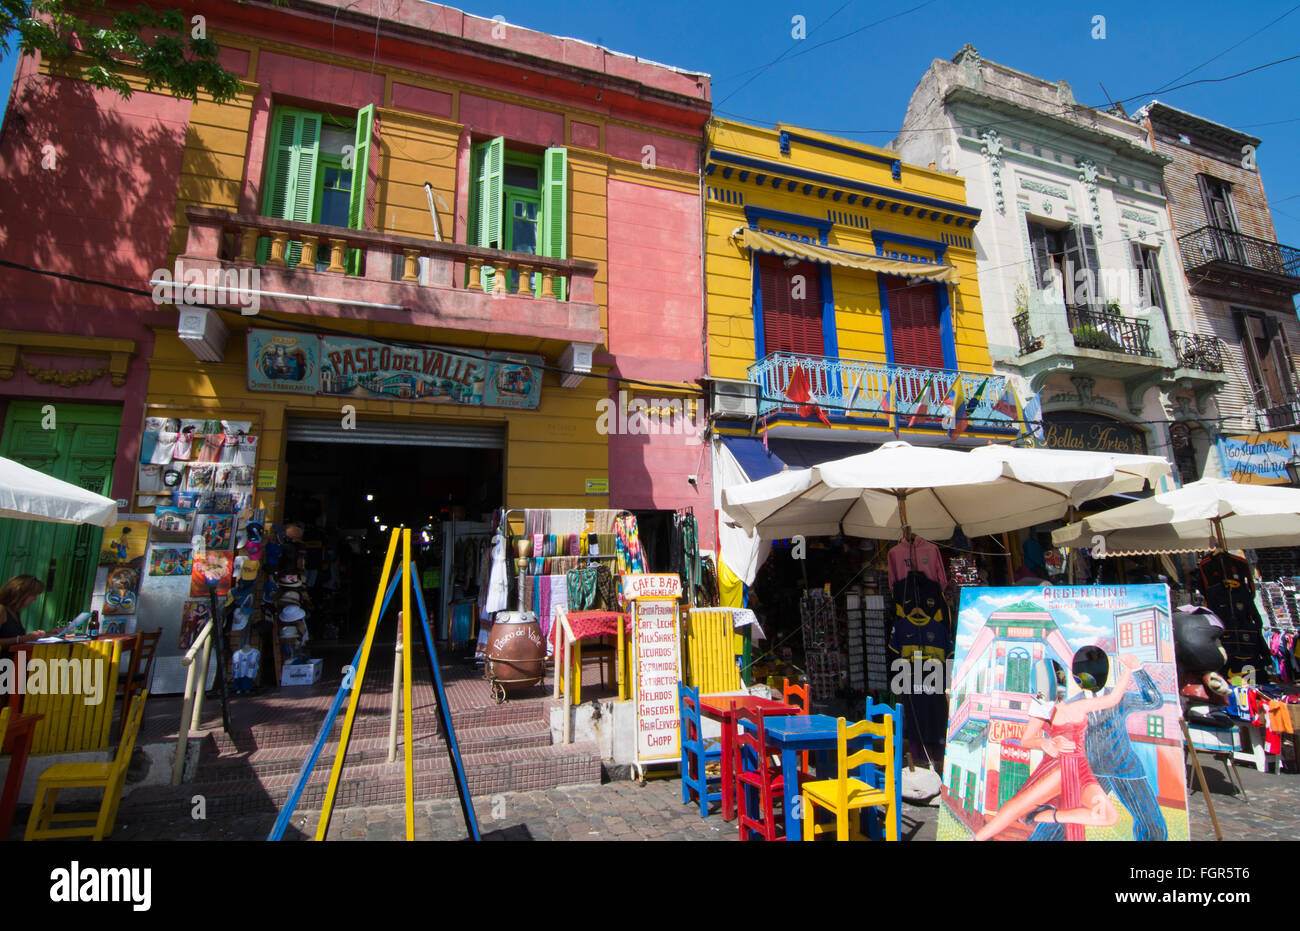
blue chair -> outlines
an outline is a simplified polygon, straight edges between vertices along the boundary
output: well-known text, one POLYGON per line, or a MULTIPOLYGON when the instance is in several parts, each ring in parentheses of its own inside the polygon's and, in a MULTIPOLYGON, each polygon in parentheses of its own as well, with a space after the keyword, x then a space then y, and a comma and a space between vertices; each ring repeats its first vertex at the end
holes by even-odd
POLYGON ((680 744, 681 752, 680 767, 682 786, 683 804, 690 804, 693 796, 699 800, 701 818, 709 816, 709 807, 712 802, 721 802, 721 773, 716 777, 707 777, 705 766, 711 762, 722 762, 722 747, 719 739, 706 740, 703 735, 698 688, 692 688, 679 681, 680 744), (716 791, 710 792, 710 786, 716 786, 716 791))
MULTIPOLYGON (((894 770, 896 777, 893 782, 895 798, 892 810, 895 823, 895 836, 901 836, 901 781, 904 739, 896 735, 894 742, 894 770)), ((893 717, 893 733, 900 736, 903 732, 903 712, 901 703, 891 706, 884 704, 877 704, 868 699, 864 711, 864 720, 880 722, 886 714, 893 717)), ((867 819, 867 835, 874 840, 880 840, 883 835, 882 828, 873 810, 868 809, 863 812, 863 817, 867 819)), ((882 788, 885 774, 872 764, 864 767, 866 772, 865 781, 877 788, 882 788)))

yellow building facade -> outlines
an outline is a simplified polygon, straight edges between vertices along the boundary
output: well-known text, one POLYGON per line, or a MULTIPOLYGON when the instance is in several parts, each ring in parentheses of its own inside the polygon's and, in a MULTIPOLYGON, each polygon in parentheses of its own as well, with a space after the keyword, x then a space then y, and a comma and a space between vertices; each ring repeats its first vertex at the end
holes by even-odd
MULTIPOLYGON (((986 340, 971 234, 981 212, 966 203, 964 180, 951 174, 902 163, 894 152, 783 124, 769 129, 714 118, 709 127, 705 173, 706 285, 709 365, 722 434, 758 432, 772 439, 876 444, 899 436, 918 445, 953 443, 939 415, 945 400, 953 401, 958 380, 970 414, 970 425, 955 441, 964 445, 1017 436, 1016 404, 1003 379, 994 375, 986 340)), ((812 464, 810 457, 789 464, 812 464)))

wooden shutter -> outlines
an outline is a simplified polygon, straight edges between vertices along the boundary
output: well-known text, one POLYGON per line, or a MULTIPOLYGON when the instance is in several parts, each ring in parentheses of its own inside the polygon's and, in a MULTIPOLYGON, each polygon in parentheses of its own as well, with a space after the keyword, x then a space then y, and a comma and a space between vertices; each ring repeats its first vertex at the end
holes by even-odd
MULTIPOLYGON (((354 141, 348 223, 349 228, 359 230, 364 228, 369 172, 369 160, 372 144, 374 113, 374 105, 370 104, 357 112, 354 141)), ((347 274, 360 275, 361 253, 360 249, 352 249, 347 256, 347 274)))
MULTIPOLYGON (((470 227, 473 244, 481 247, 499 250, 503 248, 504 180, 504 137, 498 137, 474 147, 473 151, 475 195, 470 227)), ((481 274, 483 291, 491 291, 494 286, 494 272, 492 267, 484 265, 481 274)))
POLYGON ((820 286, 820 267, 813 262, 801 262, 787 269, 783 259, 761 254, 758 258, 765 350, 767 354, 783 351, 804 355, 821 356, 825 353, 820 286), (795 276, 804 277, 803 298, 794 298, 795 276))
MULTIPOLYGON (((271 150, 264 196, 263 215, 280 219, 311 223, 321 131, 320 114, 291 110, 276 111, 270 139, 271 150)), ((301 241, 290 241, 285 262, 291 269, 301 258, 301 241)), ((265 262, 269 254, 269 240, 264 237, 259 244, 258 261, 265 262)))
POLYGON ((1029 223, 1028 227, 1035 284, 1035 288, 1042 290, 1051 284, 1049 276, 1053 268, 1048 245, 1046 229, 1039 224, 1029 223))
POLYGON ((899 276, 885 276, 886 290, 889 309, 894 363, 899 365, 941 369, 945 366, 937 297, 933 283, 915 283, 899 276))
MULTIPOLYGON (((547 148, 543 157, 543 177, 541 195, 541 238, 539 251, 541 255, 560 259, 567 258, 568 207, 567 188, 567 151, 564 147, 547 148)), ((565 282, 557 276, 554 281, 556 298, 563 301, 566 296, 565 282)), ((540 294, 540 275, 536 290, 540 294)))

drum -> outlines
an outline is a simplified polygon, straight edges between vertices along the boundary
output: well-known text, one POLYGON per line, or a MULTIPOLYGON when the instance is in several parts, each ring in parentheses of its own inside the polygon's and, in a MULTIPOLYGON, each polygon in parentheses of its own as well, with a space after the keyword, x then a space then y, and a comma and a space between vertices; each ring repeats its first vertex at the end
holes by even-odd
POLYGON ((504 611, 496 614, 487 644, 485 674, 492 683, 493 694, 499 703, 504 700, 506 692, 522 690, 538 685, 544 678, 546 648, 536 616, 531 612, 504 611))

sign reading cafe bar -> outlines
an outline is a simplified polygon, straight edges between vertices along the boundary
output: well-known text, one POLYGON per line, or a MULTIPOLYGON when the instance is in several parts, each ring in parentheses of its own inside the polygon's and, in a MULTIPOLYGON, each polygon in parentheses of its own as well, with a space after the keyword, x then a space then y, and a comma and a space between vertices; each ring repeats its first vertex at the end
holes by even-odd
POLYGON ((539 356, 426 345, 392 345, 363 338, 251 329, 247 336, 249 390, 369 399, 422 401, 515 409, 536 409, 540 400, 543 358, 539 356))

